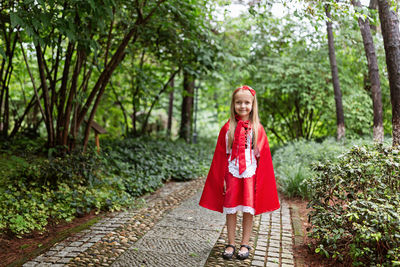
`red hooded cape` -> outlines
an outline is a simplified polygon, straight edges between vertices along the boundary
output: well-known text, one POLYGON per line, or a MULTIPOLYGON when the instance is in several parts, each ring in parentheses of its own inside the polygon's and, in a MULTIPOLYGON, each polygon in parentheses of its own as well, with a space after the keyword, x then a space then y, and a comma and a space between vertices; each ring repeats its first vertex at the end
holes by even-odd
MULTIPOLYGON (((267 136, 264 129, 260 123, 258 130, 257 146, 260 152, 256 174, 255 199, 255 215, 276 210, 280 208, 275 179, 271 155, 267 136)), ((205 208, 223 213, 224 194, 223 190, 225 173, 227 170, 228 160, 226 152, 226 134, 229 129, 229 120, 222 128, 220 131, 213 159, 205 184, 199 205, 205 208)))

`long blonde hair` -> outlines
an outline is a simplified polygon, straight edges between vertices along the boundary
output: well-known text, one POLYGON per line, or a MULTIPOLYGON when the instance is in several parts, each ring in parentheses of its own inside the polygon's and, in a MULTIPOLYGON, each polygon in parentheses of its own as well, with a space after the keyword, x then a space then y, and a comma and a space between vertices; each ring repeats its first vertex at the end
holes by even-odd
MULTIPOLYGON (((243 86, 241 86, 232 93, 231 103, 230 110, 230 120, 229 124, 228 141, 228 146, 231 150, 237 123, 237 121, 235 117, 236 114, 234 104, 235 106, 235 96, 240 90, 244 90, 245 91, 249 89, 242 89, 243 86)), ((252 109, 249 115, 249 121, 251 125, 253 132, 253 142, 252 140, 253 148, 255 149, 257 145, 258 130, 259 124, 258 108, 256 95, 254 95, 253 98, 252 109)))

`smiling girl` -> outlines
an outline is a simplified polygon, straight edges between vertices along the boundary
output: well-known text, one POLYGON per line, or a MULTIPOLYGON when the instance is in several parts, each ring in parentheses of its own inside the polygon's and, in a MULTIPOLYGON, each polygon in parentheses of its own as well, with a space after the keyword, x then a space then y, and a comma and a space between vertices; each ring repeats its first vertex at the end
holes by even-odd
POLYGON ((240 248, 236 258, 243 259, 248 258, 250 250, 249 241, 252 228, 253 216, 261 213, 274 211, 280 207, 271 157, 267 136, 259 120, 256 94, 255 90, 248 86, 241 86, 234 91, 232 96, 229 121, 224 125, 220 131, 213 159, 200 201, 200 205, 211 210, 222 212, 226 214, 228 238, 228 243, 222 255, 226 259, 231 259, 235 252, 235 235, 237 216, 238 211, 243 212, 242 237, 240 248))

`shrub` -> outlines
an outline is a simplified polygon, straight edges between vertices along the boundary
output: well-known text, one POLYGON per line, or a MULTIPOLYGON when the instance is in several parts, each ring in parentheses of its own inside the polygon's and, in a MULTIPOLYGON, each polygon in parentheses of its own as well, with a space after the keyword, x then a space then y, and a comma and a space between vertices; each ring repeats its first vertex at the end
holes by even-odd
POLYGON ((382 266, 392 266, 400 263, 400 167, 400 155, 398 149, 382 146, 355 146, 335 162, 328 161, 324 163, 320 163, 315 166, 316 176, 307 183, 311 189, 312 197, 308 205, 314 209, 309 214, 309 219, 312 225, 310 235, 316 242, 314 246, 316 252, 326 256, 350 262, 355 266, 373 265, 382 266))
MULTIPOLYGON (((345 142, 338 142, 333 138, 329 138, 320 143, 314 141, 302 140, 291 143, 276 150, 273 156, 273 161, 278 182, 280 186, 280 190, 286 195, 290 197, 296 197, 309 198, 311 192, 305 182, 316 174, 312 169, 312 165, 317 162, 328 160, 335 162, 337 161, 339 156, 347 151, 352 145, 373 143, 370 138, 348 140, 345 142)), ((391 142, 390 138, 387 142, 391 142)))
POLYGON ((315 174, 311 167, 313 162, 317 162, 325 159, 336 160, 337 156, 344 152, 346 148, 343 144, 337 142, 332 138, 330 138, 321 143, 318 143, 314 141, 301 140, 296 142, 291 143, 283 147, 276 150, 273 157, 273 161, 278 182, 280 186, 280 190, 286 195, 290 197, 297 197, 308 198, 310 193, 305 182, 307 180, 315 174))

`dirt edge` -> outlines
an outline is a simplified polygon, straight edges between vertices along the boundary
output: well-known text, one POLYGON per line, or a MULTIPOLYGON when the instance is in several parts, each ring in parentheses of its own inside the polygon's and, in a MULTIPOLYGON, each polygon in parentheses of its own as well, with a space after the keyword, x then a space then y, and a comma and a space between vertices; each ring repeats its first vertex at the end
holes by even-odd
MULTIPOLYGON (((294 239, 294 242, 295 246, 301 246, 303 245, 304 235, 302 228, 302 224, 299 212, 299 208, 295 205, 290 204, 290 208, 292 223, 294 239)), ((295 257, 295 266, 298 267, 304 267, 306 266, 303 259, 298 257, 295 257)))

